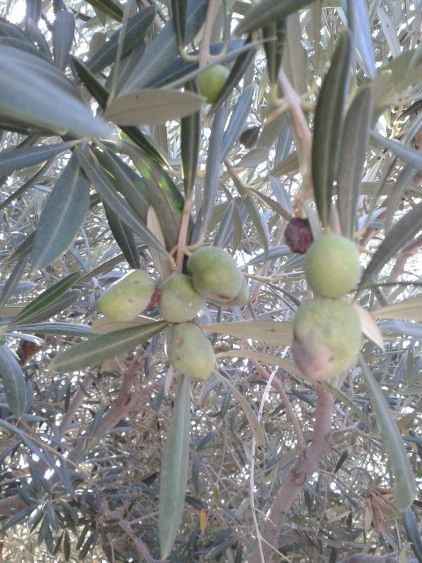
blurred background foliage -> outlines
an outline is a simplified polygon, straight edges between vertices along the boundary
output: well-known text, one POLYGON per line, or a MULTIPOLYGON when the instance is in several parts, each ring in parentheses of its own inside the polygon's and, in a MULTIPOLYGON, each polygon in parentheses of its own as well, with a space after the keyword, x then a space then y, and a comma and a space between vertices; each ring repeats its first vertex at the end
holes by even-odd
POLYGON ((422 318, 420 245, 422 241, 421 40, 422 4, 418 1, 363 0, 339 1, 248 0, 135 1, 99 0, 0 1, 0 110, 1 318, 0 474, 1 556, 4 561, 160 561, 158 524, 161 462, 178 388, 166 356, 162 323, 146 330, 159 317, 156 305, 129 327, 103 320, 94 305, 101 292, 131 268, 143 268, 161 285, 173 269, 183 269, 185 248, 205 243, 228 249, 249 281, 249 306, 221 309, 207 302, 197 320, 209 328, 220 376, 192 382, 178 404, 190 411, 189 433, 178 438, 189 450, 187 485, 178 470, 160 487, 185 493, 182 519, 167 515, 176 537, 169 561, 249 561, 272 502, 315 430, 316 387, 303 379, 291 359, 291 318, 300 302, 310 296, 303 274, 303 255, 288 247, 283 234, 292 216, 308 218, 314 237, 326 226, 356 240, 366 269, 354 299, 367 313, 362 358, 333 393, 333 444, 304 484, 280 529, 273 560, 335 562, 355 553, 422 560, 420 495, 413 501, 415 483, 420 487, 422 446, 421 419, 422 318), (231 69, 227 82, 213 106, 203 102, 194 83, 200 67, 219 63, 231 69), (48 370, 50 361, 65 349, 116 330, 119 356, 109 352, 111 340, 93 339, 87 368, 77 351, 69 372, 48 370), (403 514, 392 501, 399 466, 413 475, 403 494, 412 496, 403 514), (385 433, 392 420, 401 444, 385 433))

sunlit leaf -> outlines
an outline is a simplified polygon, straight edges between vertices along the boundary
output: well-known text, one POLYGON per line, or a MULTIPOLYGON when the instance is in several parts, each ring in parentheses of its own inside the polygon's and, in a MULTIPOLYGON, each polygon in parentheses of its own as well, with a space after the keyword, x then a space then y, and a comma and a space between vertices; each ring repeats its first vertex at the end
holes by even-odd
POLYGON ((78 136, 108 137, 108 131, 104 123, 99 119, 93 116, 90 110, 78 96, 73 86, 65 77, 57 67, 34 55, 0 44, 0 73, 3 78, 3 83, 0 93, 0 115, 5 115, 9 119, 13 119, 20 123, 26 123, 47 129, 60 134, 66 133, 78 136))
POLYGON ((290 346, 292 343, 293 335, 292 322, 270 321, 252 321, 242 321, 238 322, 210 324, 202 326, 203 329, 212 332, 229 335, 233 337, 260 341, 271 345, 280 346, 290 346))
POLYGON ((76 344, 56 355, 49 365, 49 369, 53 371, 64 372, 70 372, 88 367, 94 367, 99 365, 108 360, 126 352, 138 346, 166 328, 168 323, 164 321, 160 321, 102 334, 96 335, 81 343, 76 344))
POLYGON ((234 350, 229 350, 225 352, 216 353, 216 358, 230 357, 247 358, 256 360, 256 361, 278 366, 287 371, 295 374, 296 375, 301 375, 301 373, 294 362, 281 357, 249 349, 238 349, 234 350))
POLYGON ((182 92, 171 90, 146 89, 144 90, 137 90, 117 97, 109 104, 105 113, 104 117, 122 125, 137 125, 141 124, 156 125, 164 123, 167 121, 190 115, 196 111, 201 107, 203 102, 202 97, 194 93, 186 91, 182 92))
POLYGON ((422 322, 422 297, 414 297, 390 305, 373 310, 370 314, 373 318, 386 319, 413 320, 414 321, 422 322))

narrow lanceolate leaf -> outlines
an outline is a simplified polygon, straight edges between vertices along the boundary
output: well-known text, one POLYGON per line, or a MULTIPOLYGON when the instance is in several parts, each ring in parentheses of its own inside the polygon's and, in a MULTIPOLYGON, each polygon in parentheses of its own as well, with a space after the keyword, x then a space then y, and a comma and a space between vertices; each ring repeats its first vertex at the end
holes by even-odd
POLYGON ((8 278, 6 282, 3 286, 1 290, 0 297, 0 309, 6 304, 10 296, 14 295, 17 288, 21 279, 25 269, 28 261, 27 256, 21 260, 19 260, 13 269, 8 278))
POLYGON ((165 252, 162 246, 140 220, 126 202, 119 194, 108 178, 105 172, 82 150, 77 151, 78 158, 86 174, 101 197, 113 210, 127 226, 140 236, 145 242, 161 252, 165 252))
POLYGON ((202 329, 239 338, 261 341, 271 345, 286 346, 291 346, 293 337, 292 322, 271 321, 252 321, 245 321, 226 323, 217 323, 202 326, 202 329))
POLYGON ((74 284, 82 277, 82 272, 75 272, 70 274, 44 291, 37 297, 22 309, 22 311, 14 318, 10 324, 10 326, 20 323, 20 322, 33 316, 38 313, 58 299, 60 297, 74 284))
POLYGON ((136 242, 133 233, 120 219, 111 208, 106 205, 104 205, 105 210, 109 226, 116 241, 123 253, 125 258, 132 269, 140 269, 141 267, 140 257, 136 242))
POLYGON ((403 514, 403 523, 405 530, 407 538, 411 546, 412 550, 416 557, 419 563, 422 563, 422 543, 419 530, 412 511, 409 507, 403 514))
POLYGON ((363 0, 349 0, 348 5, 350 22, 349 26, 353 30, 356 42, 356 45, 362 59, 366 72, 372 81, 375 77, 377 72, 372 44, 371 30, 367 10, 367 3, 363 0))
POLYGON ((321 221, 324 225, 328 225, 334 183, 337 174, 338 156, 343 127, 345 101, 349 92, 350 72, 353 50, 353 40, 350 32, 346 31, 341 37, 335 51, 330 68, 324 79, 316 106, 312 150, 312 178, 314 186, 315 201, 321 221))
POLYGON ((70 372, 76 370, 97 366, 109 359, 113 358, 130 350, 148 340, 157 333, 161 332, 166 328, 168 323, 164 321, 153 322, 121 330, 111 332, 90 337, 87 341, 74 345, 68 349, 58 354, 49 365, 49 369, 58 372, 70 372))
POLYGON ((371 136, 374 140, 378 142, 387 149, 393 153, 405 162, 409 164, 418 170, 422 170, 422 153, 418 150, 409 147, 404 145, 398 141, 387 138, 381 135, 374 131, 371 131, 371 136))
POLYGON ((181 520, 185 500, 189 454, 190 422, 190 377, 183 375, 178 388, 169 430, 163 452, 160 477, 159 516, 159 534, 161 559, 166 559, 169 555, 177 535, 181 520))
POLYGON ((275 21, 279 21, 285 18, 289 15, 297 11, 306 7, 314 1, 312 0, 263 0, 250 9, 235 31, 236 35, 248 33, 257 29, 271 24, 275 21))
POLYGON ((151 204, 147 189, 141 177, 127 164, 118 156, 110 150, 99 151, 93 148, 94 153, 103 167, 107 171, 108 177, 113 176, 115 187, 125 198, 134 212, 138 215, 142 222, 146 223, 147 213, 151 204))
POLYGON ((132 48, 139 42, 148 30, 154 19, 156 12, 156 6, 149 6, 143 8, 128 20, 123 39, 120 36, 121 32, 121 28, 112 34, 109 40, 102 45, 86 63, 90 71, 95 74, 114 62, 116 55, 119 41, 122 41, 121 55, 122 57, 129 53, 132 48))
POLYGON ((337 182, 338 202, 342 235, 352 239, 356 227, 356 222, 363 168, 366 155, 372 109, 372 94, 370 88, 363 88, 355 97, 347 113, 344 126, 339 156, 337 182))
MULTIPOLYGON (((200 143, 201 127, 201 114, 199 109, 190 115, 181 119, 181 153, 183 177, 184 182, 185 198, 189 199, 193 190, 197 168, 200 143)), ((194 83, 189 83, 187 88, 194 88, 194 83)))
POLYGON ((21 368, 16 360, 11 353, 7 346, 0 346, 0 373, 7 402, 10 410, 16 417, 20 417, 24 413, 26 400, 26 382, 21 368))
POLYGON ((72 45, 74 36, 75 24, 74 16, 69 12, 65 10, 58 10, 56 13, 52 28, 53 43, 54 57, 56 65, 62 70, 65 70, 69 59, 69 55, 72 45))
POLYGON ((407 510, 411 505, 417 494, 417 488, 415 479, 403 441, 382 391, 373 376, 362 356, 360 356, 360 363, 364 376, 366 386, 376 418, 378 428, 379 428, 391 467, 393 478, 393 503, 398 511, 403 512, 407 510))
MULTIPOLYGON (((176 34, 174 28, 173 18, 170 18, 162 30, 156 36, 147 48, 143 56, 133 70, 122 90, 125 93, 140 89, 148 84, 163 71, 167 68, 174 59, 178 56, 179 52, 176 34)), ((187 7, 187 14, 185 32, 185 43, 188 44, 199 31, 205 19, 209 0, 188 0, 187 7)))
POLYGON ((117 0, 87 0, 88 3, 93 6, 94 9, 120 22, 123 17, 123 10, 120 4, 117 0))
POLYGON ((166 243, 166 248, 170 251, 177 243, 181 218, 184 204, 184 198, 167 172, 153 159, 142 151, 136 151, 128 147, 128 153, 132 159, 141 176, 148 194, 151 204, 159 220, 166 243))
POLYGON ((37 146, 16 148, 9 150, 3 150, 0 154, 0 176, 5 176, 10 174, 16 170, 20 170, 27 167, 43 162, 51 158, 53 158, 69 149, 72 145, 72 143, 57 143, 49 145, 41 145, 37 146))
POLYGON ((221 159, 224 160, 224 159, 232 148, 234 144, 239 138, 247 120, 250 111, 254 90, 254 85, 248 85, 239 97, 233 109, 229 123, 224 133, 222 141, 221 159))
POLYGON ((89 206, 90 196, 90 183, 82 171, 77 160, 76 156, 72 156, 62 174, 56 183, 42 211, 35 234, 32 249, 32 260, 34 268, 43 268, 49 264, 70 246, 82 223, 89 206))
POLYGON ((216 358, 230 357, 245 358, 253 359, 260 362, 281 367, 283 369, 296 375, 301 375, 301 373, 294 362, 278 356, 265 353, 250 349, 237 349, 235 350, 230 350, 216 354, 216 358))
POLYGON ((377 309, 370 313, 373 318, 386 319, 413 320, 414 321, 422 322, 422 297, 413 297, 388 306, 377 309))
POLYGON ((12 327, 21 325, 23 323, 38 323, 47 320, 66 309, 76 301, 80 296, 80 292, 76 289, 67 291, 53 302, 21 321, 17 321, 13 319, 9 326, 12 327))
POLYGON ((202 106, 203 101, 201 96, 191 92, 181 92, 173 90, 151 89, 137 90, 117 97, 109 104, 104 115, 105 118, 121 125, 138 125, 142 124, 153 125, 158 125, 170 120, 175 120, 195 112, 202 106))
POLYGON ((171 0, 172 15, 176 36, 178 47, 181 52, 184 48, 185 42, 186 20, 188 6, 187 5, 187 0, 171 0))
POLYGON ((418 203, 401 219, 399 220, 389 232, 375 253, 364 271, 361 279, 360 286, 363 286, 371 281, 371 279, 386 263, 392 257, 409 241, 422 229, 422 203, 418 203))
POLYGON ((45 60, 20 49, 0 44, 0 74, 2 78, 2 87, 0 91, 0 116, 7 116, 8 121, 44 128, 59 134, 67 133, 80 137, 94 137, 103 136, 108 137, 108 130, 105 124, 99 119, 94 117, 89 108, 84 103, 73 86, 59 69, 45 60))
POLYGON ((281 64, 286 28, 286 19, 281 19, 271 23, 263 28, 264 46, 267 62, 267 69, 269 80, 271 86, 276 86, 279 69, 281 64))
POLYGON ((224 108, 220 107, 216 112, 211 130, 208 153, 207 164, 204 182, 204 196, 202 207, 202 233, 205 234, 209 223, 211 219, 215 203, 219 177, 220 172, 221 158, 222 142, 224 130, 225 116, 224 108))
POLYGON ((258 419, 247 400, 235 386, 231 382, 231 381, 221 375, 217 371, 213 371, 214 375, 222 382, 227 385, 237 400, 240 404, 244 412, 249 424, 257 446, 262 448, 265 444, 265 438, 264 433, 258 419))

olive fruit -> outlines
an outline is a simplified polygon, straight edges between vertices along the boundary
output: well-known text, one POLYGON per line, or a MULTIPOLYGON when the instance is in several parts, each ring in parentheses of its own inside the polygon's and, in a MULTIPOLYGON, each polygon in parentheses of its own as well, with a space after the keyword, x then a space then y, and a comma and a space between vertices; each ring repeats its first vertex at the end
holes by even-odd
POLYGON ((359 280, 361 272, 361 267, 359 261, 359 253, 354 243, 348 239, 338 234, 331 233, 323 235, 313 242, 306 253, 304 261, 304 269, 306 279, 309 285, 316 294, 322 297, 333 298, 338 298, 354 288, 359 280))
POLYGON ((167 332, 167 337, 166 341, 168 358, 171 365, 182 373, 194 378, 204 379, 208 377, 214 367, 215 358, 212 345, 208 339, 197 325, 192 323, 182 323, 170 327, 167 332))
POLYGON ((242 275, 242 281, 240 291, 239 291, 237 296, 233 300, 228 303, 226 303, 226 305, 233 306, 243 306, 247 304, 249 297, 249 290, 248 285, 246 280, 242 275))
POLYGON ((215 247, 203 247, 190 256, 187 263, 187 268, 192 276, 192 282, 197 292, 201 294, 204 298, 213 302, 218 305, 230 305, 230 302, 236 299, 240 292, 244 283, 244 279, 233 258, 222 249, 215 247))
POLYGON ((196 315, 204 303, 204 298, 195 290, 190 277, 183 274, 174 274, 161 286, 158 306, 159 312, 164 319, 172 323, 179 323, 187 321, 196 315))
POLYGON ((229 70, 221 64, 216 64, 209 67, 199 73, 197 77, 197 84, 201 95, 205 97, 208 103, 214 103, 217 99, 229 74, 229 70))
POLYGON ((155 289, 155 282, 143 270, 132 270, 107 289, 100 297, 97 302, 97 306, 100 312, 111 319, 124 322, 132 320, 139 314, 145 310, 149 304, 155 289))
POLYGON ((302 303, 296 312, 293 322, 293 357, 300 370, 306 378, 312 381, 322 381, 332 378, 349 367, 353 362, 359 350, 361 337, 360 321, 357 312, 351 304, 339 299, 329 299, 317 297, 302 303))

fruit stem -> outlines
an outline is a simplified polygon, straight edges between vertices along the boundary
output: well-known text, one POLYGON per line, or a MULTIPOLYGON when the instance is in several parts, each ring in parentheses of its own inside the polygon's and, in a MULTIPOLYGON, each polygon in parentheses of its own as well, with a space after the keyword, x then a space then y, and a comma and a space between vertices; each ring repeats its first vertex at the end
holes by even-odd
POLYGON ((209 0, 203 31, 203 35, 199 49, 199 58, 198 63, 200 68, 205 65, 208 61, 210 57, 210 46, 212 34, 212 29, 214 21, 214 17, 215 9, 217 4, 216 0, 209 0))

